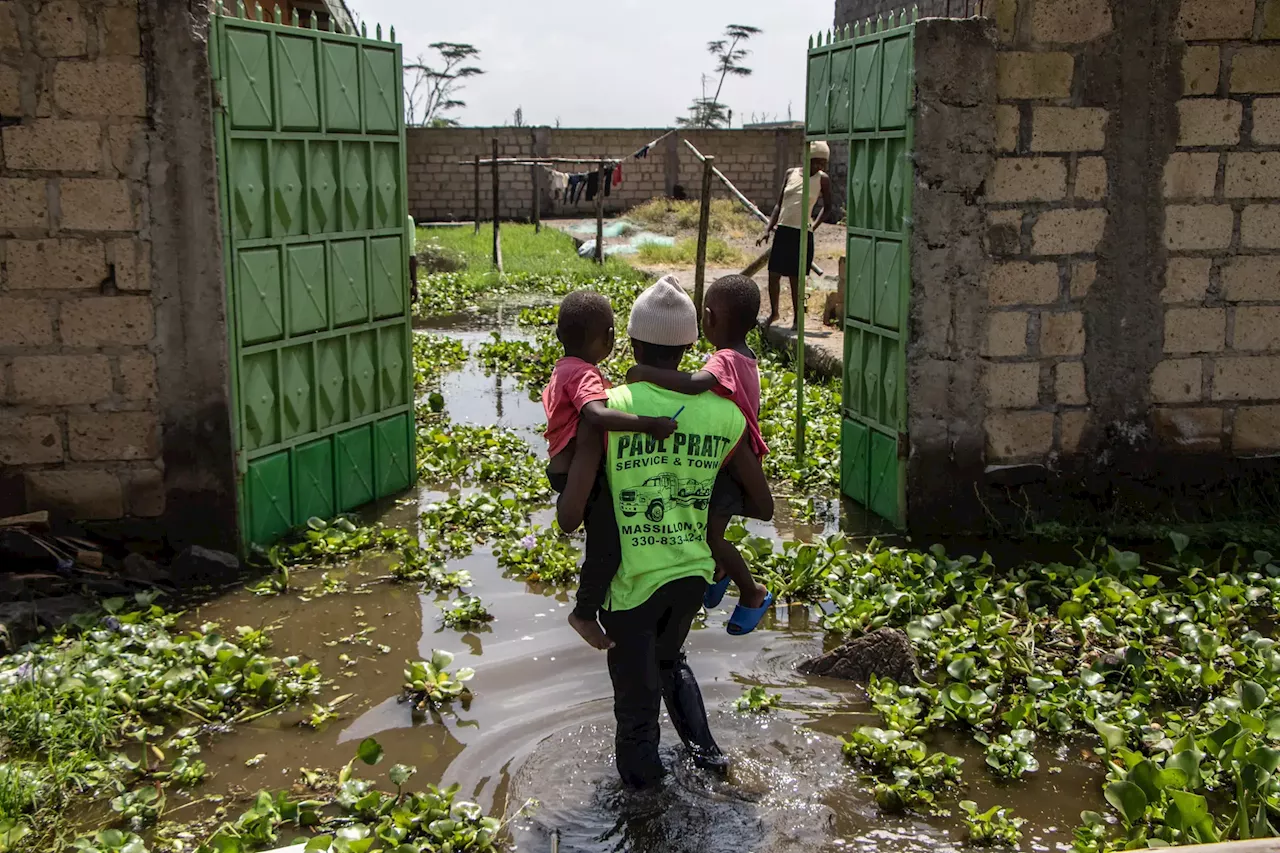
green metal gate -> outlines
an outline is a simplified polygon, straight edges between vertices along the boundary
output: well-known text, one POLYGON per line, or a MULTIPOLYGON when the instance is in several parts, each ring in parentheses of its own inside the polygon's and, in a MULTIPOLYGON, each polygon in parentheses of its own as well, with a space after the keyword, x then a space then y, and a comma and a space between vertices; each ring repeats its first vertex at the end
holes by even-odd
POLYGON ((410 487, 415 469, 407 251, 401 49, 394 43, 359 36, 301 26, 295 12, 292 26, 247 19, 241 14, 217 14, 210 31, 211 64, 217 89, 216 140, 220 176, 242 541, 264 545, 313 516, 326 518, 410 487))
POLYGON ((844 335, 845 339, 841 477, 843 493, 899 526, 906 525, 905 476, 907 448, 905 359, 910 278, 909 240, 913 178, 911 158, 914 126, 912 84, 914 20, 904 13, 811 40, 808 57, 807 138, 848 143, 847 234, 844 335))

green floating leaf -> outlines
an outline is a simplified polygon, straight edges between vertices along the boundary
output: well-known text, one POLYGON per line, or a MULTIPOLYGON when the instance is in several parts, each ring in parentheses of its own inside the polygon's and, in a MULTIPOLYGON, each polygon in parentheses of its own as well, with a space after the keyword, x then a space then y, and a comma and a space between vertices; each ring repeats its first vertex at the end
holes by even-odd
POLYGON ((416 767, 409 766, 401 764, 396 764, 391 767, 389 773, 390 781, 398 788, 402 787, 417 771, 416 767))
POLYGON ((1100 721, 1095 721, 1094 728, 1102 739, 1105 747, 1108 752, 1112 752, 1123 746, 1126 741, 1126 734, 1124 730, 1118 726, 1100 721))
POLYGON ((367 765, 372 766, 380 763, 384 756, 384 750, 378 741, 371 737, 363 740, 359 745, 357 752, 358 757, 367 765))
POLYGON ((1239 685, 1239 692, 1242 708, 1249 713, 1262 707, 1267 702, 1267 690, 1257 683, 1252 681, 1241 681, 1239 685))
POLYGON ((1058 609, 1058 617, 1065 621, 1077 620, 1084 616, 1085 612, 1084 605, 1077 601, 1066 601, 1061 604, 1058 609))
POLYGON ((1202 796, 1184 791, 1173 790, 1169 792, 1171 806, 1166 813, 1166 821, 1174 828, 1182 832, 1186 832, 1202 823, 1209 815, 1207 800, 1202 796))
POLYGON ((1120 781, 1107 785, 1105 791, 1105 798, 1121 815, 1127 825, 1132 825, 1140 821, 1145 813, 1148 803, 1148 799, 1142 788, 1132 782, 1120 781))

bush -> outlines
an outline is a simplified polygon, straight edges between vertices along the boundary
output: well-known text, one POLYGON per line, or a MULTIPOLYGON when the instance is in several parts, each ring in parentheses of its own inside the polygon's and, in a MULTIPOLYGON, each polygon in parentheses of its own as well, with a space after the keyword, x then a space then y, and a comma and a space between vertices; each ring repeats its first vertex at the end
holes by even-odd
MULTIPOLYGON (((651 200, 629 211, 626 217, 655 231, 669 234, 698 229, 700 215, 700 202, 696 200, 680 201, 662 198, 651 200)), ((760 223, 734 200, 726 199, 712 199, 709 229, 710 233, 738 236, 757 230, 761 227, 760 223)))
MULTIPOLYGON (((681 239, 673 246, 646 243, 639 246, 637 256, 641 263, 657 265, 684 266, 692 266, 696 264, 697 241, 693 239, 681 239)), ((745 259, 741 251, 718 238, 708 238, 707 253, 707 262, 714 265, 729 266, 741 265, 745 259)))

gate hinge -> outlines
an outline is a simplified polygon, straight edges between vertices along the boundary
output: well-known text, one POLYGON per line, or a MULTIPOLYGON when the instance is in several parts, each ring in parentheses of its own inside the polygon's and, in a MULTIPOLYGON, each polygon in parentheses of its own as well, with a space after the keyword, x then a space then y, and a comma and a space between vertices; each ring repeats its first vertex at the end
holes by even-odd
POLYGON ((898 432, 898 459, 905 460, 909 458, 909 434, 905 432, 898 432))

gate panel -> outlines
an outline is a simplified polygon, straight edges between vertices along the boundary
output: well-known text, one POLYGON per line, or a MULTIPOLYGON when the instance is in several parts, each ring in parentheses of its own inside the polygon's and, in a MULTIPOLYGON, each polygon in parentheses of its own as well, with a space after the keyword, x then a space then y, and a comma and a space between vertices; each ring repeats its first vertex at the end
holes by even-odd
POLYGON ((241 531, 243 543, 264 545, 313 516, 328 517, 411 486, 414 471, 413 410, 406 234, 403 102, 400 47, 392 42, 242 18, 222 12, 216 16, 210 41, 211 61, 218 89, 217 143, 224 215, 241 531))
POLYGON ((914 116, 911 84, 914 24, 904 13, 858 26, 810 43, 806 127, 808 137, 849 143, 846 277, 844 411, 841 470, 842 490, 849 497, 900 526, 905 525, 906 393, 906 338, 910 283, 911 154, 914 116))

